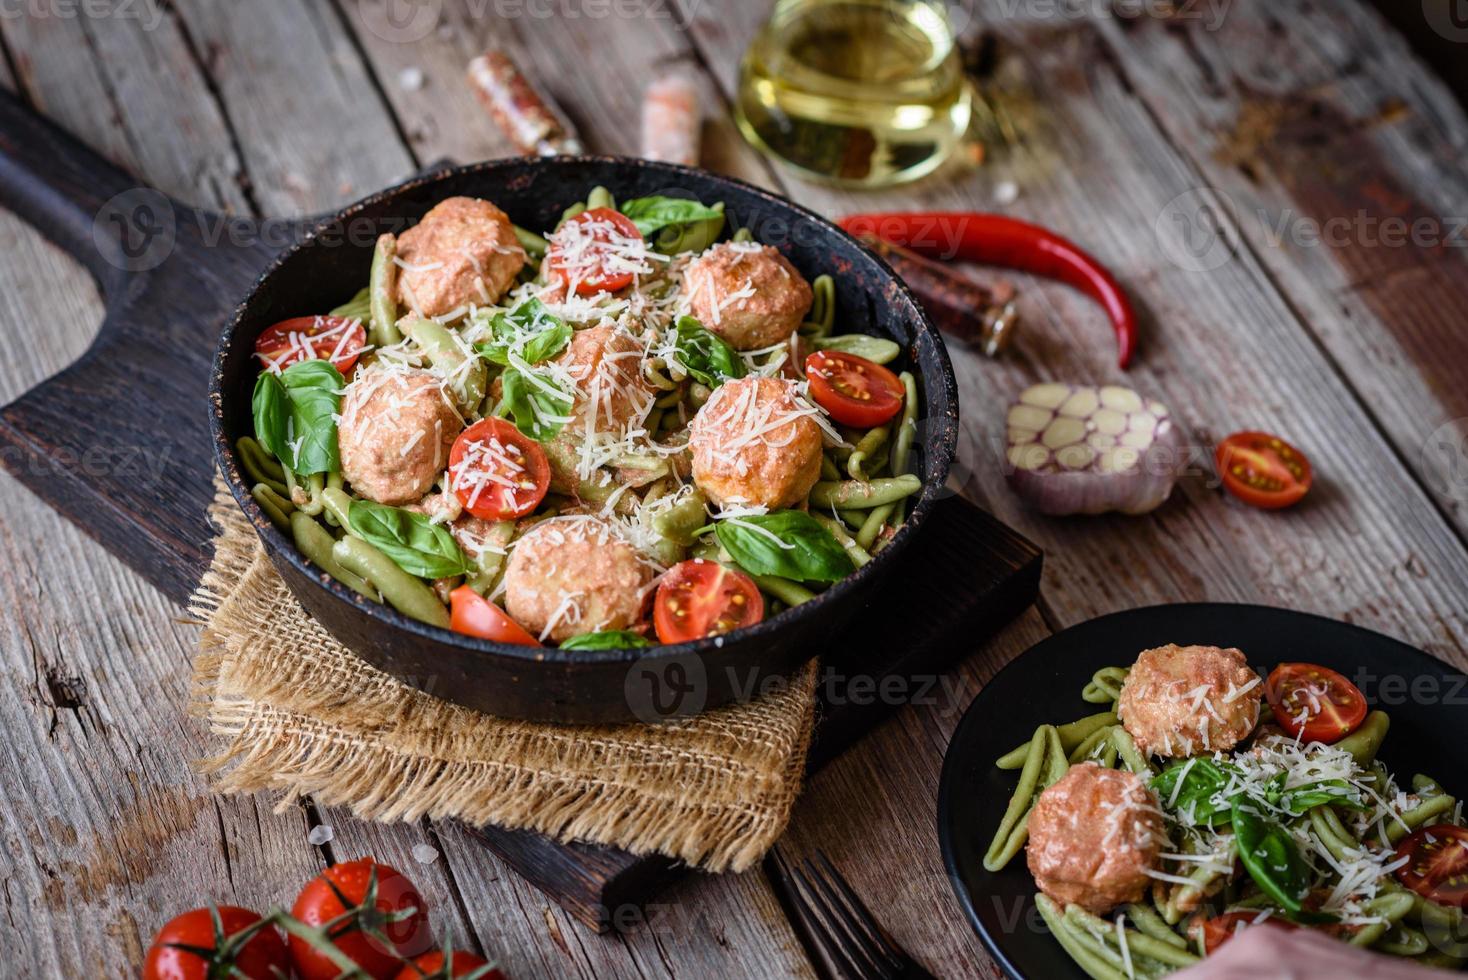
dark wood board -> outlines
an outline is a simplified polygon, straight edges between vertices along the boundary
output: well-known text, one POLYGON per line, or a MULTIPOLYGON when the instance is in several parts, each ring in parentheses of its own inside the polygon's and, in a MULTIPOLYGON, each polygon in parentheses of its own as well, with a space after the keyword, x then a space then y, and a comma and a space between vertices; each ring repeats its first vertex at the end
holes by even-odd
MULTIPOLYGON (((211 532, 205 513, 212 496, 212 467, 205 421, 205 386, 214 343, 226 317, 273 254, 293 239, 297 225, 239 220, 182 205, 144 186, 5 94, 0 97, 0 205, 14 211, 87 267, 98 283, 108 312, 94 343, 76 363, 0 410, 0 464, 176 603, 184 603, 208 562, 211 532)), ((930 692, 936 677, 1033 602, 1038 590, 1042 555, 1031 543, 956 494, 944 501, 908 557, 910 570, 882 596, 882 614, 856 616, 849 629, 812 654, 823 659, 820 722, 809 762, 813 770, 835 756, 897 708, 930 692)), ((579 920, 600 931, 614 926, 618 910, 642 904, 679 869, 663 857, 641 858, 613 849, 559 843, 528 833, 476 827, 476 836, 579 920)))

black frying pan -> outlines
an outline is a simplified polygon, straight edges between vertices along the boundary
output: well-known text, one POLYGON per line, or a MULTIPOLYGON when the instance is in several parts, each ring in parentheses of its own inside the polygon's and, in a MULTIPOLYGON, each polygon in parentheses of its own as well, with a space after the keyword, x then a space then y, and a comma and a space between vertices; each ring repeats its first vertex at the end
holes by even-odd
POLYGON ((884 262, 818 215, 744 182, 678 166, 606 157, 496 160, 417 178, 353 204, 325 221, 273 261, 242 301, 220 338, 210 382, 210 420, 217 462, 234 496, 256 527, 275 566, 304 607, 340 641, 371 664, 437 696, 501 716, 545 721, 607 722, 691 713, 729 701, 770 675, 783 675, 822 652, 822 641, 873 597, 881 579, 898 568, 941 493, 955 449, 958 426, 957 387, 944 345, 908 290, 884 262), (562 651, 490 643, 421 624, 347 590, 309 563, 254 503, 235 460, 234 443, 252 431, 251 394, 259 366, 252 357, 254 340, 265 327, 288 317, 319 313, 342 302, 365 284, 376 234, 408 227, 445 196, 466 195, 491 199, 521 225, 538 231, 552 227, 566 206, 582 199, 596 184, 608 187, 619 201, 658 193, 726 203, 730 229, 749 226, 759 241, 778 246, 808 279, 827 272, 837 280, 837 330, 889 337, 905 348, 905 363, 919 375, 921 400, 915 470, 925 482, 907 524, 874 561, 813 600, 758 625, 721 639, 632 651, 562 651))

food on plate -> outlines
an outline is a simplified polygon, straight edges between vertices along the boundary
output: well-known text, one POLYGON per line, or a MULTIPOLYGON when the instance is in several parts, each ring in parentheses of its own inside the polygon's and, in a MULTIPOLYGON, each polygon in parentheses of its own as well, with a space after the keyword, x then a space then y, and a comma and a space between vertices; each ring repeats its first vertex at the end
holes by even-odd
POLYGON ((1165 502, 1187 461, 1184 435, 1164 405, 1121 386, 1085 386, 1045 382, 1026 389, 1007 413, 1007 477, 1012 488, 1040 512, 1052 515, 1096 514, 1114 511, 1136 515, 1150 512, 1165 502))
POLYGON ((1276 436, 1256 431, 1245 431, 1231 435, 1221 442, 1215 452, 1216 467, 1225 488, 1233 495, 1248 504, 1265 509, 1278 509, 1294 505, 1307 494, 1313 480, 1313 471, 1309 460, 1297 449, 1276 436))
POLYGON ((497 643, 590 650, 700 640, 754 625, 810 598, 867 563, 894 539, 922 482, 911 470, 920 392, 894 341, 858 334, 835 334, 836 282, 828 275, 808 282, 786 257, 740 228, 724 241, 724 206, 662 196, 621 201, 599 186, 543 235, 515 225, 494 203, 461 196, 437 203, 416 226, 378 239, 363 289, 333 311, 286 320, 262 332, 253 407, 254 435, 238 442, 238 461, 262 510, 316 567, 362 596, 426 623, 497 643))
POLYGON ((1182 759, 1200 752, 1230 751, 1257 727, 1262 697, 1259 679, 1239 649, 1171 644, 1142 652, 1129 673, 1118 700, 1117 715, 1143 754, 1182 759))
POLYGON ((1082 700, 1111 709, 1062 725, 1040 724, 1031 740, 997 760, 999 769, 1020 771, 1017 786, 983 860, 986 869, 998 872, 1024 850, 1038 890, 1036 905, 1057 942, 1088 975, 1103 980, 1161 976, 1198 962, 1245 928, 1311 928, 1353 944, 1432 965, 1462 965, 1430 938, 1462 934, 1468 891, 1468 834, 1458 801, 1426 774, 1401 783, 1376 756, 1389 726, 1385 712, 1368 710, 1362 693, 1340 674, 1312 664, 1280 663, 1265 681, 1236 649, 1171 644, 1142 652, 1131 668, 1105 667, 1084 687, 1082 700))
POLYGON ((194 909, 176 916, 164 925, 154 939, 145 958, 142 973, 144 980, 209 980, 214 977, 237 977, 243 980, 269 980, 289 974, 290 960, 286 947, 273 923, 255 912, 235 906, 222 906, 194 909))

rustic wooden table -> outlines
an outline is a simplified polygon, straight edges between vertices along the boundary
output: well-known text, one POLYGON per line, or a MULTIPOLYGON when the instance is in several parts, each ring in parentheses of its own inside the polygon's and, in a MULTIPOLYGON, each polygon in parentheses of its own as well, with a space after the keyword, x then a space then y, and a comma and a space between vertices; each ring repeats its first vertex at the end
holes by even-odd
MULTIPOLYGON (((704 164, 775 188, 826 213, 905 206, 991 208, 1000 181, 1020 185, 1010 212, 1067 230, 1118 269, 1146 312, 1140 363, 1122 376, 1101 313, 1064 288, 1024 281, 1025 333, 1002 362, 954 349, 965 408, 966 492, 1048 551, 1042 601, 961 668, 961 688, 933 704, 909 706, 812 781, 791 825, 790 848, 824 847, 899 939, 940 976, 995 974, 947 888, 932 817, 943 748, 968 698, 1002 663, 1053 631, 1103 613, 1147 603, 1210 599, 1286 605, 1372 626, 1468 667, 1468 329, 1468 233, 1468 123, 1462 107, 1369 7, 1307 0, 1154 3, 1135 17, 1108 16, 1109 3, 977 2, 971 29, 993 39, 981 66, 983 90, 1004 108, 1012 142, 985 166, 877 196, 835 192, 786 179, 739 141, 726 112, 739 55, 767 4, 708 0, 282 0, 36 1, 0 9, 3 84, 141 178, 182 200, 243 215, 284 216, 328 210, 444 156, 465 162, 509 152, 462 82, 463 65, 487 43, 510 46, 572 113, 594 151, 635 153, 640 90, 649 74, 683 62, 702 79, 711 113, 704 164), (1210 485, 1205 465, 1153 516, 1055 521, 1029 514, 1004 486, 993 447, 1005 402, 1034 380, 1125 381, 1169 403, 1201 447, 1238 428, 1285 433, 1313 456, 1319 483, 1303 507, 1276 515, 1245 508, 1210 485)), ((153 932, 170 914, 209 899, 265 908, 334 858, 369 853, 411 872, 454 937, 499 957, 513 976, 808 975, 816 971, 761 873, 683 879, 638 926, 595 938, 454 827, 367 825, 310 804, 277 815, 267 799, 215 798, 190 764, 210 751, 200 724, 185 715, 194 631, 175 607, 17 484, 0 475, 0 655, 5 665, 0 948, 24 976, 132 974, 153 932), (307 843, 315 823, 335 828, 329 845, 307 843), (441 855, 424 865, 411 852, 425 841, 441 855)), ((0 213, 0 302, 5 332, 0 403, 64 367, 88 346, 101 305, 89 278, 11 215, 0 213)))

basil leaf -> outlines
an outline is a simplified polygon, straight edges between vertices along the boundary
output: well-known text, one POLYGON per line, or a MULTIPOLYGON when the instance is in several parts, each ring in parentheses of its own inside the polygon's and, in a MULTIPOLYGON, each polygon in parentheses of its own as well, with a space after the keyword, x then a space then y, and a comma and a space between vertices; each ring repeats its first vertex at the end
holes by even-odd
POLYGON ((477 344, 475 349, 482 356, 495 363, 506 366, 510 365, 509 351, 514 348, 527 363, 533 364, 550 359, 560 353, 570 341, 573 331, 571 326, 553 314, 537 299, 532 298, 520 304, 511 311, 497 313, 491 321, 492 340, 477 344))
POLYGON ((1277 902, 1287 916, 1298 921, 1327 922, 1336 920, 1321 913, 1306 912, 1301 904, 1310 892, 1310 872, 1293 839, 1283 827, 1272 821, 1266 820, 1239 802, 1234 802, 1231 820, 1240 861, 1261 890, 1277 902))
POLYGON ((707 329, 695 318, 683 315, 676 323, 676 347, 678 360, 690 376, 714 389, 727 380, 742 378, 748 373, 745 362, 729 344, 707 329))
POLYGON ((693 200, 660 196, 652 196, 625 201, 618 210, 632 221, 645 238, 662 229, 677 225, 685 225, 693 222, 719 220, 721 226, 724 216, 722 209, 706 206, 693 200))
POLYGON ((1203 757, 1193 760, 1178 762, 1150 781, 1151 788, 1164 803, 1171 801, 1170 809, 1191 815, 1192 825, 1214 826, 1217 815, 1230 813, 1233 799, 1219 799, 1219 795, 1230 781, 1230 770, 1203 757))
POLYGON ((287 420, 290 414, 290 400, 285 388, 278 375, 270 371, 261 372, 257 380, 252 399, 253 420, 256 439, 276 459, 287 462, 290 458, 289 449, 286 442, 287 420))
MULTIPOLYGON (((289 397, 291 411, 287 434, 294 448, 287 464, 299 475, 336 472, 340 469, 337 417, 339 413, 345 380, 339 370, 327 360, 313 359, 293 364, 282 372, 281 381, 289 397)), ((288 457, 278 457, 285 463, 288 457)))
POLYGON ((495 415, 512 419, 520 432, 540 442, 550 440, 563 428, 573 406, 573 397, 555 382, 539 373, 529 377, 517 368, 509 368, 501 375, 502 391, 501 398, 494 411, 495 415))
POLYGON ((854 565, 842 547, 826 529, 803 511, 784 510, 764 515, 753 515, 720 521, 714 529, 717 539, 739 567, 753 575, 769 575, 805 582, 829 583, 837 581, 854 571, 854 565))
POLYGON ((577 635, 569 638, 558 646, 563 650, 609 650, 648 647, 652 645, 648 639, 640 634, 628 631, 603 631, 577 635))
POLYGON ((1343 779, 1332 779, 1319 781, 1282 791, 1278 798, 1278 805, 1294 816, 1302 816, 1314 807, 1322 805, 1334 805, 1362 811, 1370 809, 1362 799, 1359 790, 1343 779))
POLYGON ((471 569, 468 561, 446 526, 433 523, 426 515, 364 500, 353 500, 347 516, 353 532, 383 552, 409 574, 429 579, 445 578, 465 574, 471 569))

